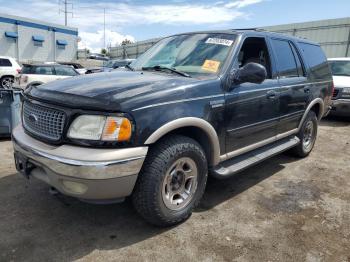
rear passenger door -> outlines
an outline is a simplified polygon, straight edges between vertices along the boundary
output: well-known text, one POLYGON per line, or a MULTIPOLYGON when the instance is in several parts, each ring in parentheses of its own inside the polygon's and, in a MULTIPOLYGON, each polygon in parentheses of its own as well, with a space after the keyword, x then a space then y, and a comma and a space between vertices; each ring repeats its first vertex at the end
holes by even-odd
POLYGON ((299 51, 293 42, 285 39, 272 38, 270 39, 277 67, 279 86, 280 84, 279 93, 279 122, 277 128, 277 134, 284 134, 297 128, 305 110, 309 99, 310 89, 305 69, 299 51))

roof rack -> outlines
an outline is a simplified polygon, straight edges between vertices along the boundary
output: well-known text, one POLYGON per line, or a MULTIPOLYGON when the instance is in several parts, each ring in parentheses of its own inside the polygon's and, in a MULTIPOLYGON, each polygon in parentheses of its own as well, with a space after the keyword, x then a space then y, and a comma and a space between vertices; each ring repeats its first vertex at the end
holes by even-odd
POLYGON ((238 31, 266 31, 265 29, 261 28, 236 28, 231 30, 238 31))

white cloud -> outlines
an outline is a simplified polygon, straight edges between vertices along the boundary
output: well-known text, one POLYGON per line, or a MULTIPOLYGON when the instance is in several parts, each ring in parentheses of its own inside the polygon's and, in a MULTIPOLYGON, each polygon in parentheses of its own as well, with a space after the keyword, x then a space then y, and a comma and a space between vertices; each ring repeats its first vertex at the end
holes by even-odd
POLYGON ((251 5, 259 3, 263 1, 264 0, 238 0, 240 1, 236 1, 225 4, 225 7, 230 8, 241 8, 251 5))
MULTIPOLYGON (((156 29, 156 24, 181 25, 185 26, 189 24, 201 25, 202 24, 208 27, 227 24, 238 18, 246 18, 248 15, 240 9, 263 1, 265 0, 238 0, 234 1, 222 0, 214 1, 213 4, 195 3, 188 1, 180 0, 165 2, 162 4, 144 4, 146 3, 135 4, 131 1, 122 3, 118 2, 97 1, 93 4, 89 1, 80 0, 75 2, 73 18, 69 17, 69 25, 79 28, 79 34, 82 39, 79 45, 81 47, 87 47, 93 50, 100 50, 103 45, 103 8, 106 8, 106 44, 111 43, 113 45, 119 43, 126 38, 131 40, 135 40, 133 36, 121 33, 127 26, 139 26, 142 31, 142 26, 153 25, 156 29)), ((34 18, 55 23, 64 23, 63 14, 58 14, 58 5, 56 1, 51 2, 44 0, 28 0, 16 1, 0 0, 1 11, 2 13, 34 18)))
MULTIPOLYGON (((93 32, 82 32, 81 31, 80 36, 82 40, 79 43, 79 48, 86 48, 92 51, 93 52, 100 52, 100 51, 104 44, 104 34, 103 30, 100 30, 95 33, 93 32)), ((106 47, 110 46, 109 45, 113 46, 120 45, 123 40, 127 39, 133 42, 136 40, 133 36, 120 34, 120 33, 109 30, 106 30, 106 47)))

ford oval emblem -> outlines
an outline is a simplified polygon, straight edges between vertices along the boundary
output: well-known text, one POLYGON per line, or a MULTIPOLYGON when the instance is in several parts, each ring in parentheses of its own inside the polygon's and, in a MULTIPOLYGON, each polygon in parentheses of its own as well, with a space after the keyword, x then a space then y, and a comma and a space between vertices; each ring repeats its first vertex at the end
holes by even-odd
POLYGON ((38 117, 34 114, 32 114, 34 113, 30 114, 28 118, 30 121, 30 122, 34 123, 38 121, 38 117))

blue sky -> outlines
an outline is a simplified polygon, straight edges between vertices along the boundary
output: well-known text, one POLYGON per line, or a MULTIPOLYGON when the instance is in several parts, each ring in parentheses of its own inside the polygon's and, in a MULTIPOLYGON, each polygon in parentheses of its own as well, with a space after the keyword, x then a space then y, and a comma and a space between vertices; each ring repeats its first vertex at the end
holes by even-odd
MULTIPOLYGON (((74 17, 69 17, 69 25, 78 28, 82 40, 79 45, 97 52, 103 45, 103 8, 106 8, 106 44, 116 45, 126 38, 134 41, 169 35, 181 32, 212 29, 245 28, 326 19, 345 17, 350 16, 350 0, 224 0, 201 1, 195 0, 190 1, 180 0, 156 0, 152 1, 142 0, 103 0, 99 1, 85 0, 70 0, 73 4, 74 17)), ((21 16, 38 19, 55 23, 64 24, 63 14, 58 12, 59 8, 58 0, 19 0, 15 1, 7 0, 0 0, 1 13, 21 16)))

